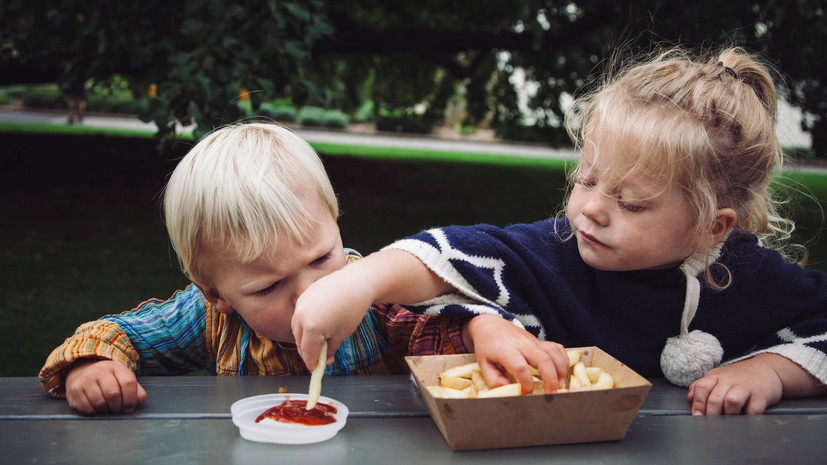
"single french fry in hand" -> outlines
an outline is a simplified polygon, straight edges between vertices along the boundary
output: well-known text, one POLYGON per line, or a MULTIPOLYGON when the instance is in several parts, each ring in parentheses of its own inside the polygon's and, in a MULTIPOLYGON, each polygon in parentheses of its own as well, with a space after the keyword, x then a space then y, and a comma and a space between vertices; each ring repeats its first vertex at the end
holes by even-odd
POLYGON ((306 406, 307 410, 313 409, 318 401, 321 393, 321 382, 325 370, 327 357, 328 343, 325 339, 317 363, 312 372, 311 375, 309 386, 308 398, 306 406))

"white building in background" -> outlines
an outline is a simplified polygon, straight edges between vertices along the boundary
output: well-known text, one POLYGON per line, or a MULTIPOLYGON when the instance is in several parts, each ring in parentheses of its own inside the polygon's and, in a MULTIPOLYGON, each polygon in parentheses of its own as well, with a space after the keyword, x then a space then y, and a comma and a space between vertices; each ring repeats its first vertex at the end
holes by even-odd
POLYGON ((780 100, 778 110, 777 135, 782 146, 787 147, 810 147, 812 142, 811 135, 801 129, 802 115, 801 111, 789 104, 784 100, 780 100))

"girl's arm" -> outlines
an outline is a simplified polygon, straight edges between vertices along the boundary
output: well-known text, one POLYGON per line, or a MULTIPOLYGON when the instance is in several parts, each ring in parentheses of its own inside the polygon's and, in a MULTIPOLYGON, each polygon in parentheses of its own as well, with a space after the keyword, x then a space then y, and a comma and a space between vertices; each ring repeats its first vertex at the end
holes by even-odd
MULTIPOLYGON (((314 282, 297 300, 292 327, 298 350, 310 370, 314 367, 324 341, 328 340, 328 360, 345 338, 353 332, 363 317, 365 309, 376 303, 414 304, 452 292, 456 289, 428 269, 419 259, 407 252, 396 249, 384 249, 314 282)), ((544 380, 555 380, 546 384, 547 391, 552 392, 564 381, 568 365, 568 357, 560 344, 539 340, 533 335, 498 316, 482 315, 469 321, 463 331, 466 346, 470 351, 475 349, 487 383, 492 387, 506 383, 505 373, 511 373, 524 387, 524 391, 529 392, 534 387, 528 365, 536 367, 544 380)))
POLYGON ((292 322, 292 329, 299 352, 310 370, 314 367, 324 341, 329 340, 328 361, 343 341, 356 329, 366 310, 376 303, 412 304, 451 292, 454 288, 434 274, 419 260, 407 252, 391 249, 374 253, 318 280, 308 287, 297 301, 292 322))

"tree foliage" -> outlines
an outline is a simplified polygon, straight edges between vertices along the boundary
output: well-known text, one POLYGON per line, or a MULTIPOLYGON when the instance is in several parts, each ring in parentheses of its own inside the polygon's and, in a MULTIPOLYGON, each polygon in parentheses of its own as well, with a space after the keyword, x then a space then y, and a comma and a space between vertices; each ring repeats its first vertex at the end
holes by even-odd
POLYGON ((332 31, 321 0, 269 1, 247 0, 207 0, 116 2, 101 0, 8 0, 0 12, 5 19, 3 65, 19 72, 18 79, 32 81, 39 77, 66 82, 80 78, 104 81, 116 75, 124 76, 136 94, 145 95, 154 83, 157 90, 145 119, 158 124, 160 137, 170 134, 176 122, 183 124, 197 122, 197 132, 203 133, 222 123, 234 121, 239 117, 238 98, 242 89, 263 91, 250 94, 255 106, 261 93, 272 95, 288 86, 301 87, 305 92, 312 91, 301 79, 302 70, 308 61, 313 43, 332 31))
POLYGON ((288 96, 296 102, 352 111, 371 100, 376 114, 418 115, 430 123, 438 121, 447 103, 463 93, 468 98, 466 124, 490 123, 500 134, 539 137, 551 143, 561 142, 562 97, 594 82, 619 49, 623 59, 648 50, 657 43, 709 46, 737 44, 768 57, 778 70, 778 81, 790 101, 806 112, 805 129, 811 132, 816 152, 827 155, 827 82, 825 0, 779 2, 771 0, 696 1, 691 5, 663 0, 630 2, 527 0, 320 0, 270 1, 189 0, 170 2, 148 0, 137 3, 90 0, 6 0, 1 6, 0 83, 31 81, 33 77, 67 80, 73 73, 103 81, 116 74, 124 75, 138 94, 156 82, 159 88, 151 112, 143 117, 156 121, 164 134, 175 122, 196 121, 205 130, 238 117, 236 101, 240 89, 251 89, 254 107, 263 99, 288 96), (529 119, 520 111, 518 86, 527 81, 537 87, 531 94, 529 119))

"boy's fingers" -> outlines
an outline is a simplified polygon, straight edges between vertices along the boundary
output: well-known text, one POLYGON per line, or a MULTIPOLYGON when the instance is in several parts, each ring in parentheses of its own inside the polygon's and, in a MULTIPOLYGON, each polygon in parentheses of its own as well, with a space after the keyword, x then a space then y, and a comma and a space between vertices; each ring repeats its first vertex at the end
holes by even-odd
POLYGON ((110 373, 109 375, 99 379, 98 384, 103 400, 105 403, 107 411, 117 413, 123 411, 123 393, 115 373, 110 373))
POLYGON ((121 391, 121 412, 130 413, 139 405, 139 389, 143 388, 138 384, 136 376, 129 369, 124 366, 122 370, 117 370, 115 374, 116 379, 121 391))

